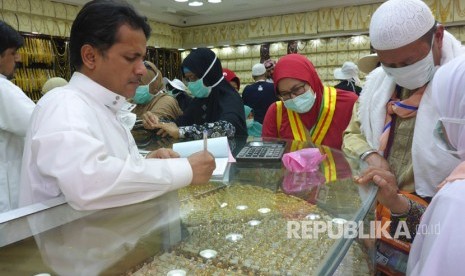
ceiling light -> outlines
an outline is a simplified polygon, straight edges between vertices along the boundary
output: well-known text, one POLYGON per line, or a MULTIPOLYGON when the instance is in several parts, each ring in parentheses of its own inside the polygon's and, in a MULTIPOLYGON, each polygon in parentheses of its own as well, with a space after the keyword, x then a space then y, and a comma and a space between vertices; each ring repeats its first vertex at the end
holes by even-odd
POLYGON ((187 2, 189 0, 175 0, 175 2, 187 2))
POLYGON ((209 3, 220 3, 223 1, 221 0, 208 0, 209 3))
POLYGON ((192 1, 191 3, 190 1, 188 5, 190 6, 199 7, 197 6, 202 6, 203 4, 203 2, 199 1, 192 1))

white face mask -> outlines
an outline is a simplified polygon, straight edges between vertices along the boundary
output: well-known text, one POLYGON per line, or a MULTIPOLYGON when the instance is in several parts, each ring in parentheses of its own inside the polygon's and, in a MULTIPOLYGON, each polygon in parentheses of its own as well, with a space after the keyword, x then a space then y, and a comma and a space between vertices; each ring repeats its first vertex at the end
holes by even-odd
POLYGON ((434 35, 430 50, 427 56, 413 64, 399 68, 393 68, 385 66, 382 63, 381 65, 386 73, 394 79, 394 81, 400 86, 412 90, 423 86, 430 81, 433 77, 436 70, 432 49, 434 39, 434 35))
MULTIPOLYGON (((455 137, 451 137, 451 135, 460 136, 460 135, 465 127, 465 119, 445 118, 440 118, 434 130, 434 143, 442 150, 454 156, 459 159, 464 160, 465 158, 465 149, 459 149, 460 145, 455 145, 450 141, 455 137), (449 129, 449 134, 445 131, 449 129)), ((460 143, 460 141, 456 141, 456 143, 460 143)), ((462 137, 458 139, 464 139, 462 137)))
POLYGON ((286 108, 296 112, 299 113, 304 113, 309 111, 313 106, 315 102, 316 96, 314 92, 310 89, 304 93, 294 98, 289 99, 284 101, 284 104, 286 108))

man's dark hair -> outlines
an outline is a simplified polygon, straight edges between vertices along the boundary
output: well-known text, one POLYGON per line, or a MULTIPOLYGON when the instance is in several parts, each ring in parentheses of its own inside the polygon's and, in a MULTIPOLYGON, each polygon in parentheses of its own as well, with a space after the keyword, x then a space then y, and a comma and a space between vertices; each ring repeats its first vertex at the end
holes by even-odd
POLYGON ((117 42, 117 34, 119 27, 126 24, 136 30, 142 29, 147 39, 149 38, 151 29, 147 22, 147 18, 140 15, 131 5, 124 1, 114 0, 94 0, 85 4, 78 14, 72 25, 70 36, 70 62, 77 70, 80 69, 83 63, 81 56, 81 49, 83 45, 88 44, 98 49, 103 55, 113 45, 117 42))
POLYGON ((14 29, 9 25, 3 21, 0 21, 0 55, 3 55, 5 50, 10 49, 8 48, 13 48, 17 49, 23 46, 24 42, 24 40, 20 33, 14 29))

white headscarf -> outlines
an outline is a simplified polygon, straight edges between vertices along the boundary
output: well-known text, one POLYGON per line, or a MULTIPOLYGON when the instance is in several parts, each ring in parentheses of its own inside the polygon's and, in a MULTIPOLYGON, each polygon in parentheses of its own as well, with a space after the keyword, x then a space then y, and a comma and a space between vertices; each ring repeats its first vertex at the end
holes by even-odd
MULTIPOLYGON (((465 120, 465 95, 464 91, 465 87, 465 56, 461 56, 443 66, 437 71, 432 83, 433 98, 436 103, 440 117, 444 117, 465 120)), ((454 147, 459 151, 465 150, 465 124, 446 124, 444 126, 449 140, 454 147)), ((460 156, 462 161, 465 161, 465 153, 460 156)))
MULTIPOLYGON (((463 233, 465 226, 465 221, 461 219, 465 202, 465 161, 465 154, 461 154, 462 163, 458 165, 446 180, 443 186, 435 196, 423 215, 418 229, 423 229, 418 231, 411 248, 408 261, 407 275, 463 275, 463 253, 465 249, 465 237, 463 233), (430 231, 435 227, 437 231, 430 231)), ((465 119, 465 93, 463 93, 465 86, 465 56, 460 56, 441 67, 435 74, 432 84, 432 97, 440 117, 459 119, 465 119)), ((444 124, 449 141, 459 151, 465 149, 465 128, 463 124, 444 124)))

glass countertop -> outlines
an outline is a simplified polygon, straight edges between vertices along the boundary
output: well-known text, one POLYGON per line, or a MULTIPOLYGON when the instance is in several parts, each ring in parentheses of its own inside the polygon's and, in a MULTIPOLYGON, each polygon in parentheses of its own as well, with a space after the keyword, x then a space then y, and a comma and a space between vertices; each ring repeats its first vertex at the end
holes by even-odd
MULTIPOLYGON (((367 275, 372 273, 370 259, 363 245, 353 242, 356 238, 329 237, 330 230, 337 234, 341 226, 348 222, 362 222, 369 212, 376 195, 376 189, 373 185, 359 186, 353 183, 352 178, 363 164, 344 156, 341 151, 319 146, 319 151, 327 156, 315 172, 295 173, 287 171, 280 162, 231 162, 227 179, 220 181, 211 181, 202 185, 192 185, 139 204, 95 211, 75 211, 67 203, 57 204, 57 199, 38 212, 26 212, 16 218, 0 219, 0 273, 11 275, 35 275, 43 272, 52 275, 184 275, 248 275, 252 274, 269 275, 314 275, 333 274, 343 259, 349 255, 353 262, 344 265, 344 273, 367 275)), ((315 146, 308 143, 287 141, 287 152, 315 146)), ((145 149, 154 149, 150 145, 145 149)))

